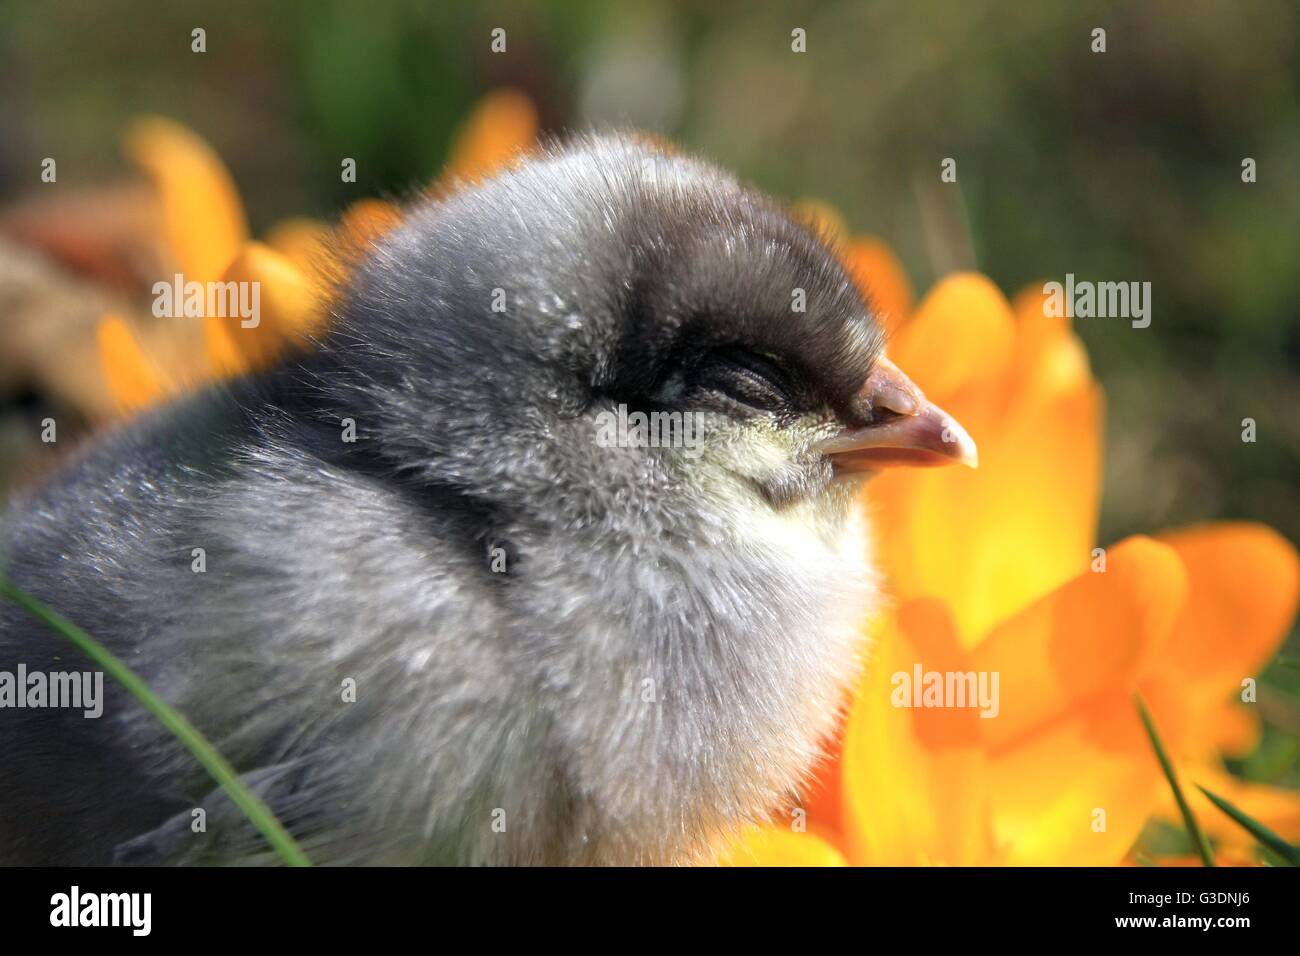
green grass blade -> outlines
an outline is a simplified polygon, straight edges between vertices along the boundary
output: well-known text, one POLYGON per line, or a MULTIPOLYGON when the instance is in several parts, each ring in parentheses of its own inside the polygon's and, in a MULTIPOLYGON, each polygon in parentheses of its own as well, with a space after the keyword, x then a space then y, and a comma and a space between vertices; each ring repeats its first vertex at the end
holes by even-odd
POLYGON ((1291 866, 1300 866, 1300 850, 1288 843, 1275 833, 1225 799, 1197 784, 1198 789, 1218 808, 1248 832, 1261 844, 1274 852, 1291 866))
POLYGON ((1162 769, 1170 786, 1183 819, 1184 825, 1205 867, 1214 867, 1215 863, 1209 844, 1186 800, 1178 781, 1172 764, 1160 739, 1150 715, 1140 695, 1134 693, 1134 700, 1139 714, 1162 769))
POLYGON ((291 866, 310 866, 309 859, 265 803, 243 785, 234 769, 203 735, 180 713, 152 692, 148 685, 125 664, 86 632, 4 578, 0 576, 0 595, 8 599, 69 641, 125 688, 145 708, 151 713, 186 747, 260 832, 285 863, 291 866))

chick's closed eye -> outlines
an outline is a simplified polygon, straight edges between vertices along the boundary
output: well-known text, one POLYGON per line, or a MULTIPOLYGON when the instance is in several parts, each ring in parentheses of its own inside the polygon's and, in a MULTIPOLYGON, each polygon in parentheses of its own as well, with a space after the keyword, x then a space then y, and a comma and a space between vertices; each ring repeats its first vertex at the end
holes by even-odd
POLYGON ((765 356, 743 346, 733 344, 712 349, 699 358, 688 377, 695 387, 717 393, 750 410, 788 414, 805 411, 804 398, 796 380, 772 356, 765 356))

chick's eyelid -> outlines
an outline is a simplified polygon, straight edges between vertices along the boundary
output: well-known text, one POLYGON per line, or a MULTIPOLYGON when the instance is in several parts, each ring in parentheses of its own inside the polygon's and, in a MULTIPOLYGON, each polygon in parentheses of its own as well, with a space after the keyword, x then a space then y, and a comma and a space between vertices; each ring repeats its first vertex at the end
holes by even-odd
POLYGON ((792 371, 790 363, 782 356, 776 353, 755 350, 739 344, 729 344, 714 349, 711 353, 713 357, 742 367, 754 374, 761 376, 786 391, 791 391, 797 377, 792 371))
POLYGON ((732 344, 712 349, 701 359, 698 367, 703 373, 703 378, 735 399, 751 406, 773 411, 788 410, 799 406, 797 384, 778 357, 769 358, 763 354, 742 346, 732 344))

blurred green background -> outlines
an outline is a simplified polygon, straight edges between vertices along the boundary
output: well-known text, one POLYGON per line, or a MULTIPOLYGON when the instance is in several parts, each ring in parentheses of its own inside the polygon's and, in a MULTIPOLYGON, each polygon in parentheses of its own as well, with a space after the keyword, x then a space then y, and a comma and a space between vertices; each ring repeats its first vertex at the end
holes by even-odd
MULTIPOLYGON (((1077 319, 1109 406, 1102 541, 1214 517, 1259 519, 1300 541, 1300 63, 1300 7, 1291 0, 1175 0, 1135 3, 1040 2, 610 3, 299 2, 3 4, 0 21, 0 201, 12 202, 39 189, 40 157, 59 156, 60 182, 89 184, 121 176, 120 132, 139 113, 160 113, 183 121, 209 140, 232 169, 256 233, 287 215, 331 216, 360 195, 401 195, 428 183, 443 162, 457 125, 485 90, 514 85, 534 99, 548 133, 608 124, 655 130, 781 196, 823 198, 841 209, 853 231, 879 235, 897 250, 919 295, 948 270, 977 267, 1011 295, 1031 282, 1064 278, 1151 281, 1153 319, 1144 331, 1116 319, 1077 319), (942 158, 956 158, 959 190, 938 184, 942 158), (339 182, 341 156, 358 159, 358 184, 339 182), (507 55, 488 49, 493 27, 507 30, 507 55), (807 54, 791 53, 790 30, 807 30, 807 54), (190 52, 192 28, 207 30, 207 53, 190 52), (1258 422, 1257 443, 1241 442, 1242 418, 1258 422), (1242 183, 1244 157, 1257 160, 1258 182, 1242 183), (1095 27, 1106 29, 1106 53, 1090 50, 1095 27)), ((1252 774, 1299 784, 1295 735, 1271 735, 1252 774)), ((24 414, 42 395, 3 395, 8 415, 24 414)), ((1273 723, 1300 729, 1300 713, 1272 714, 1273 723)), ((1294 686, 1300 678, 1283 666, 1271 678, 1294 686)))

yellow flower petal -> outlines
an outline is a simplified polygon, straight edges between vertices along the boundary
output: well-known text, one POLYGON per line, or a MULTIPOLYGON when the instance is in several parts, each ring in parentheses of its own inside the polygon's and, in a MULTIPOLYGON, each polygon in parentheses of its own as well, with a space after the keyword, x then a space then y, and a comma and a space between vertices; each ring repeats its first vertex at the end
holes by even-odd
POLYGON ((178 269, 188 281, 208 282, 219 277, 247 238, 247 225, 237 190, 223 163, 205 141, 181 124, 159 117, 146 117, 134 123, 124 140, 126 156, 152 179, 161 197, 164 233, 178 269))
MULTIPOLYGON (((1073 710, 1063 719, 994 756, 989 777, 997 841, 1006 848, 1006 862, 1013 865, 1115 865, 1135 841, 1166 785, 1137 717, 1131 697, 1122 693, 1103 696, 1073 710)), ((1003 691, 1004 708, 1009 696, 1003 691)))
POLYGON ((214 378, 221 379, 232 378, 249 371, 251 367, 248 360, 235 343, 229 320, 221 317, 206 316, 203 325, 203 340, 209 375, 214 378))
POLYGON ((1109 695, 1131 696, 1150 661, 1161 652, 1187 600, 1187 576, 1177 552, 1148 538, 1134 537, 1109 548, 1105 572, 1086 571, 995 628, 971 655, 976 670, 999 674, 1001 708, 997 718, 980 721, 984 737, 994 753, 1004 749, 1094 697, 1109 695))
POLYGON ((972 273, 960 273, 944 279, 923 300, 912 318, 903 324, 890 347, 890 356, 931 398, 950 411, 949 402, 961 389, 991 389, 1005 371, 1012 357, 1015 340, 1015 324, 1009 305, 998 289, 984 276, 972 273))
POLYGON ((168 392, 166 379, 156 365, 144 352, 124 320, 117 315, 109 314, 101 318, 97 327, 97 340, 101 366, 114 401, 121 411, 132 412, 161 401, 168 392))
POLYGON ((288 258, 305 276, 314 280, 331 272, 330 259, 330 228, 320 221, 303 217, 294 217, 280 222, 271 228, 265 237, 266 245, 288 258))
POLYGON ((896 694, 904 693, 902 674, 911 679, 918 663, 924 671, 968 671, 970 662, 960 648, 947 611, 940 602, 927 600, 908 603, 898 610, 894 624, 885 628, 853 703, 846 732, 843 757, 845 843, 852 863, 874 865, 963 865, 995 862, 987 781, 987 762, 980 737, 978 711, 967 708, 930 708, 895 706, 896 694))
POLYGON ((1046 299, 1039 286, 1023 289, 1013 301, 1012 307, 1016 321, 1016 341, 1012 365, 1011 384, 1018 400, 1031 402, 1086 386, 1091 377, 1087 354, 1080 340, 1071 332, 1068 318, 1050 316, 1044 313, 1043 303, 1046 299))
POLYGON ((1071 320, 1066 316, 1049 316, 1044 306, 1050 297, 1041 290, 1044 283, 1034 283, 1021 289, 1012 299, 1012 309, 1018 324, 1026 326, 1040 325, 1046 335, 1054 337, 1069 333, 1071 320))
POLYGON ((1264 526, 1242 522, 1208 524, 1161 534, 1160 540, 1175 548, 1187 567, 1191 585, 1190 598, 1158 668, 1162 677, 1182 688, 1185 694, 1203 695, 1219 701, 1240 690, 1244 678, 1257 678, 1264 665, 1276 654, 1295 616, 1300 588, 1300 563, 1295 548, 1276 532, 1264 526))
POLYGON ((522 92, 508 87, 490 92, 481 99, 457 132, 448 161, 441 175, 442 181, 471 183, 489 177, 518 158, 520 154, 534 146, 539 128, 538 114, 531 100, 522 92))
POLYGON ((843 856, 837 848, 819 836, 810 832, 800 833, 776 826, 749 827, 742 833, 726 843, 717 854, 717 865, 735 867, 839 867, 847 865, 843 856))
POLYGON ((865 488, 878 542, 878 554, 890 590, 901 600, 934 594, 950 604, 965 646, 975 646, 987 630, 1087 567, 1095 538, 1100 486, 1101 396, 1094 386, 1087 384, 1073 391, 1005 406, 970 400, 946 408, 969 429, 980 449, 980 469, 898 469, 881 473, 865 488))
POLYGON ((1007 862, 1023 865, 1099 865, 1116 863, 1139 833, 1158 796, 1161 778, 1133 707, 1132 696, 1146 667, 1161 652, 1187 599, 1186 571, 1174 549, 1145 538, 1134 538, 1108 549, 1106 572, 1087 571, 994 629, 971 655, 975 670, 999 674, 999 714, 980 723, 992 759, 990 776, 997 841, 1007 847, 1007 862))
MULTIPOLYGON (((258 286, 259 307, 256 326, 245 327, 245 319, 237 313, 226 316, 209 316, 206 322, 220 326, 243 359, 242 366, 253 368, 265 367, 288 347, 305 344, 310 334, 319 327, 323 313, 321 300, 317 289, 289 259, 261 243, 249 242, 231 264, 221 281, 258 286)), ((219 334, 213 332, 208 340, 215 348, 214 361, 226 359, 219 334)))
POLYGON ((1256 711, 1248 709, 1249 705, 1231 701, 1207 713, 1207 723, 1210 729, 1205 741, 1208 751, 1236 758, 1244 757, 1253 751, 1260 741, 1262 732, 1260 719, 1256 711))
MULTIPOLYGON (((1122 543, 1107 550, 1105 573, 1089 571, 1099 499, 1102 400, 1082 345, 1065 319, 1044 315, 1040 289, 1023 291, 1011 309, 981 276, 957 276, 934 289, 891 342, 891 356, 940 404, 966 425, 981 447, 980 471, 885 472, 868 487, 883 565, 901 609, 853 703, 841 763, 845 847, 855 863, 1002 861, 1025 864, 1106 864, 1120 861, 1168 789, 1131 701, 1135 688, 1144 696, 1186 787, 1192 760, 1226 745, 1246 749, 1257 731, 1253 713, 1232 699, 1273 655, 1294 617, 1300 590, 1300 562, 1289 543, 1257 525, 1217 525, 1122 543), (981 721, 974 711, 903 712, 885 705, 888 676, 914 659, 946 661, 926 668, 999 672, 1001 714, 981 721), (938 596, 952 609, 949 622, 938 603, 916 599, 938 596)), ((1281 830, 1299 825, 1300 796, 1225 779, 1218 785, 1255 804, 1281 830)))
POLYGON ((1018 317, 988 280, 976 275, 956 275, 937 286, 899 330, 890 351, 896 362, 971 433, 980 449, 980 469, 887 470, 865 489, 878 530, 879 554, 889 584, 899 599, 939 595, 952 607, 964 643, 972 647, 989 628, 1086 568, 1095 537, 1100 495, 1102 398, 1090 375, 1082 347, 1063 323, 1037 322, 1022 296, 1018 317))

